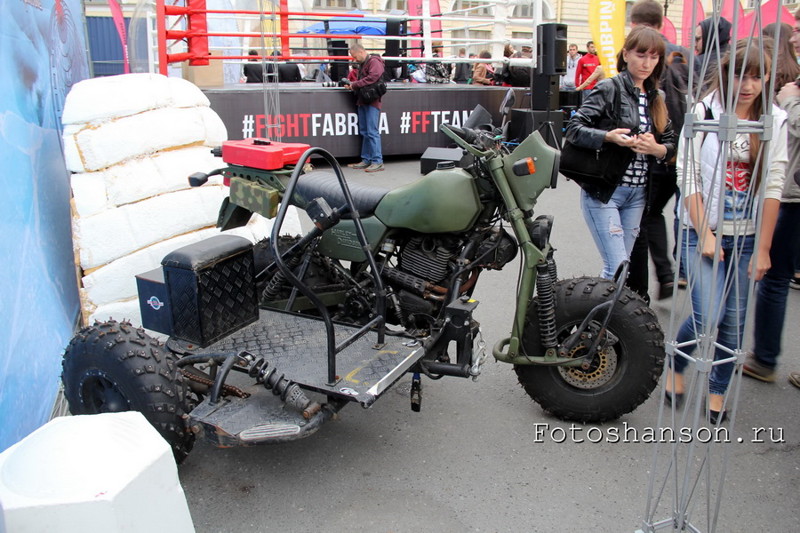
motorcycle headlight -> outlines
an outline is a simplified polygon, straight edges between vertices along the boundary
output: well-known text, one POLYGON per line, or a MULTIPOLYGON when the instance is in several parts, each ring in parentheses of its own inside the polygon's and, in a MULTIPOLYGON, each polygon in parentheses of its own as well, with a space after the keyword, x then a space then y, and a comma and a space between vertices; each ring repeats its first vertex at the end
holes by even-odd
POLYGON ((526 223, 532 242, 538 249, 543 250, 548 245, 554 219, 553 215, 541 215, 534 220, 526 223))

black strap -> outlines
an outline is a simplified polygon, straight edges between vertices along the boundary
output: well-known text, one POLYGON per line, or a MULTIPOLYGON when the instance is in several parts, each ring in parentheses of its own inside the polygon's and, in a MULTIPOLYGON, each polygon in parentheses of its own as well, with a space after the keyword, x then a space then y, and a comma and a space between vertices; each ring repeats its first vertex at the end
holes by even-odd
POLYGON ((618 81, 619 75, 612 78, 612 84, 614 85, 615 89, 614 105, 611 112, 616 114, 615 129, 620 128, 621 106, 621 94, 622 90, 621 81, 618 81))

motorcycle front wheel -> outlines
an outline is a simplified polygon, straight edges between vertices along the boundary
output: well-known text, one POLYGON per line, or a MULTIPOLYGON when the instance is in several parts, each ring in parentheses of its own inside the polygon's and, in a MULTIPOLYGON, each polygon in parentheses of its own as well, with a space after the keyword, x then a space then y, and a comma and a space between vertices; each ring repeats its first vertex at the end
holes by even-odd
MULTIPOLYGON (((643 299, 624 286, 608 325, 608 330, 617 341, 599 348, 592 358, 580 366, 513 365, 519 381, 529 396, 543 408, 562 420, 597 423, 615 419, 632 411, 646 400, 655 388, 663 369, 664 353, 664 335, 655 314, 643 299)), ((610 299, 618 288, 611 280, 583 277, 557 282, 554 287, 557 341, 561 343, 575 330, 594 307, 610 299)), ((522 341, 524 353, 530 356, 545 354, 541 345, 538 320, 538 303, 535 299, 528 309, 522 341)), ((571 355, 576 358, 586 353, 587 346, 579 345, 571 355)))

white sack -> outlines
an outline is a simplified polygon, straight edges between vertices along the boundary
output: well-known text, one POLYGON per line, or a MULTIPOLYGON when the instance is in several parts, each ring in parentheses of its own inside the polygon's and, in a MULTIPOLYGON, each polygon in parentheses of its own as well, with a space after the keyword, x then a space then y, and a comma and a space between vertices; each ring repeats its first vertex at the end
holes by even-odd
POLYGON ((168 78, 159 74, 138 73, 96 78, 76 83, 67 96, 62 121, 63 125, 74 124, 82 124, 107 121, 115 118, 134 115, 149 110, 165 107, 180 107, 209 106, 209 101, 199 88, 187 81, 179 78, 168 78))
POLYGON ((74 171, 90 171, 99 170, 128 159, 166 149, 205 142, 206 128, 202 108, 169 108, 149 111, 136 115, 121 118, 96 126, 86 127, 73 136, 80 155, 82 169, 70 169, 74 171))
POLYGON ((73 226, 73 239, 80 252, 81 267, 85 270, 96 267, 165 239, 212 225, 216 219, 221 202, 228 192, 221 186, 212 186, 165 194, 136 203, 105 211, 92 216, 75 220, 73 226))

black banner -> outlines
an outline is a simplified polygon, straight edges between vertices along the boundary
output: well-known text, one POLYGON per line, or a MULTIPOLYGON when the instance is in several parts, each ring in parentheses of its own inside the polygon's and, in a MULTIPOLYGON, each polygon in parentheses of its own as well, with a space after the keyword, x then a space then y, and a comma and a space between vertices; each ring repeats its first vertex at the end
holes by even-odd
MULTIPOLYGON (((267 124, 280 124, 281 141, 286 142, 300 142, 324 148, 337 157, 357 157, 361 146, 354 95, 347 89, 338 87, 323 87, 319 84, 299 83, 279 84, 280 115, 268 117, 264 112, 264 95, 261 85, 252 84, 228 88, 203 90, 211 103, 211 107, 223 120, 231 140, 268 136, 267 124)), ((388 93, 383 97, 380 127, 384 155, 422 154, 428 146, 443 147, 453 144, 440 129, 441 124, 461 125, 477 104, 489 110, 499 125, 499 106, 508 88, 465 85, 435 85, 400 83, 390 83, 388 93)), ((516 89, 517 104, 528 97, 525 90, 516 89)))

